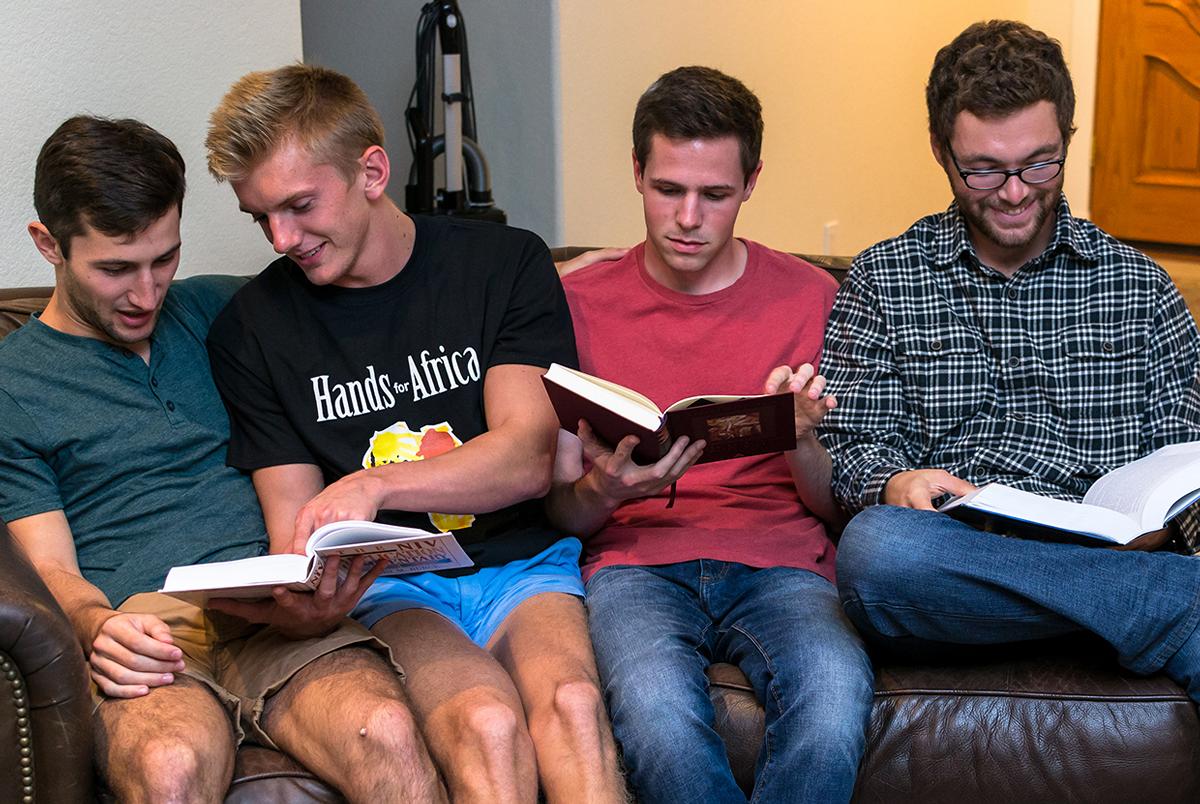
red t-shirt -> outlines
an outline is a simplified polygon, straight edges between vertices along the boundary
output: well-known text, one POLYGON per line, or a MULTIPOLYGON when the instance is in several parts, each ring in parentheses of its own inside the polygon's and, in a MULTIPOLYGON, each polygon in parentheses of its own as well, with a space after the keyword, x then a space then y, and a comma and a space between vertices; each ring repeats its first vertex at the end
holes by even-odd
MULTIPOLYGON (((710 294, 691 296, 662 287, 646 273, 643 243, 618 261, 596 264, 564 277, 563 282, 574 323, 581 369, 589 373, 625 385, 648 396, 661 408, 692 394, 759 394, 770 371, 780 365, 818 364, 824 328, 838 284, 825 272, 801 260, 745 240, 749 252, 744 273, 732 286, 710 294)), ((621 506, 602 530, 585 540, 584 578, 609 565, 661 565, 706 558, 740 563, 755 567, 789 566, 811 570, 833 581, 835 551, 822 523, 800 501, 784 457, 777 453, 694 466, 679 480, 675 507, 666 509, 667 490, 654 497, 629 501, 621 506)))

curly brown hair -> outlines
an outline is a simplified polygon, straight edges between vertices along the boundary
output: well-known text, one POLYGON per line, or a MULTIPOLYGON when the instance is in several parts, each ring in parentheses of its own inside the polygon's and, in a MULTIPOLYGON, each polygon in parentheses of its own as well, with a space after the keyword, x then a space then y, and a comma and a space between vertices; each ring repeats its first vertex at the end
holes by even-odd
POLYGON ((936 54, 926 89, 930 133, 943 148, 949 147, 955 120, 960 112, 967 111, 981 118, 1003 117, 1044 99, 1054 104, 1064 147, 1068 144, 1075 129, 1073 123, 1075 96, 1071 77, 1058 41, 1020 22, 1003 20, 993 20, 972 24, 936 54))

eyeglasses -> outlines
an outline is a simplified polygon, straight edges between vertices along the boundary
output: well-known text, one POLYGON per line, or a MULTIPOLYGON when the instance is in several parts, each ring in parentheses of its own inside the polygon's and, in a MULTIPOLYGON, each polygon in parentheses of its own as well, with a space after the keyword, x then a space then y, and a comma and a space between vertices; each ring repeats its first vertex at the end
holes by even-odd
POLYGON ((1006 170, 1002 169, 986 170, 965 170, 961 168, 953 152, 952 148, 948 148, 955 168, 967 187, 976 190, 995 190, 1005 185, 1010 177, 1016 176, 1027 185, 1035 185, 1047 182, 1055 178, 1061 173, 1066 157, 1032 164, 1018 169, 1006 170))

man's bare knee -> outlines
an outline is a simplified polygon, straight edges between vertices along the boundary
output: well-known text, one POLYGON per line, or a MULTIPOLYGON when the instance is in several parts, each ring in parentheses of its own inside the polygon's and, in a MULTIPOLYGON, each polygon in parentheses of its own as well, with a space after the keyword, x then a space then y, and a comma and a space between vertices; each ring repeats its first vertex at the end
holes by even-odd
POLYGON ((196 682, 181 679, 175 689, 161 688, 145 698, 126 701, 109 700, 103 703, 97 715, 97 753, 103 775, 121 800, 183 801, 219 798, 228 785, 233 766, 234 734, 229 716, 208 690, 196 682))
POLYGON ((367 750, 377 752, 386 756, 406 757, 422 755, 422 739, 418 726, 409 708, 401 700, 380 699, 377 704, 366 713, 358 733, 358 737, 367 750))
POLYGON ((513 751, 524 731, 521 719, 507 703, 489 697, 483 700, 473 700, 465 704, 458 718, 462 730, 468 738, 481 747, 485 753, 505 753, 513 751))
POLYGON ((594 722, 604 711, 603 698, 597 685, 593 680, 585 678, 577 678, 560 682, 554 690, 553 703, 556 714, 561 718, 572 722, 583 720, 594 722))

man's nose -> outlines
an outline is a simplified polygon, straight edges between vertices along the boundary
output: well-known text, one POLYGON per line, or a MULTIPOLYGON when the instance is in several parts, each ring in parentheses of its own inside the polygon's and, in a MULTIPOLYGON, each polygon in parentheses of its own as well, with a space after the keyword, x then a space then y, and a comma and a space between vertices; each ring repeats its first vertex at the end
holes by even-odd
POLYGON ((280 254, 286 254, 298 245, 300 241, 300 234, 298 228, 292 225, 281 216, 269 216, 266 223, 268 230, 268 237, 275 251, 280 254))
POLYGON ((697 228, 701 223, 700 204, 699 199, 697 195, 689 193, 682 198, 676 212, 677 225, 684 230, 689 230, 697 228))
POLYGON ((1001 198, 1008 204, 1014 206, 1018 205, 1025 199, 1029 192, 1029 186, 1015 174, 1007 177, 1006 181, 997 191, 1001 198))

